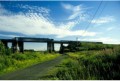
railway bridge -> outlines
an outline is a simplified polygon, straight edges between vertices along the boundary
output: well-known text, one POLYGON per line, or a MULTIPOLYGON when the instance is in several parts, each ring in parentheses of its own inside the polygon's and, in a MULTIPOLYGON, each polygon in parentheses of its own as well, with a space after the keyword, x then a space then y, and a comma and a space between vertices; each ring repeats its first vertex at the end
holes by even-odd
MULTIPOLYGON (((19 48, 19 51, 23 53, 24 51, 24 42, 36 42, 43 43, 47 43, 47 51, 50 52, 55 51, 54 48, 55 50, 54 44, 60 44, 60 48, 63 48, 63 44, 77 43, 80 43, 82 41, 77 41, 63 40, 57 40, 46 38, 37 38, 23 37, 15 37, 12 39, 0 39, 1 43, 2 41, 3 43, 4 44, 6 48, 8 48, 8 44, 9 42, 12 43, 12 47, 13 53, 18 50, 16 49, 19 48)), ((95 42, 98 43, 102 43, 100 42, 95 42)))

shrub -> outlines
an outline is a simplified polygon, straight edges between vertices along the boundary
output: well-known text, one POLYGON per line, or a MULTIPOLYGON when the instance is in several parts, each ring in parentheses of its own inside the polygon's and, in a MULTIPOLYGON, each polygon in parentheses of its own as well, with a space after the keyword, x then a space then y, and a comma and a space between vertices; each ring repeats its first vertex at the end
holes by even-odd
POLYGON ((85 52, 69 53, 68 55, 69 57, 64 60, 61 65, 61 68, 60 66, 57 72, 56 70, 56 74, 54 73, 50 79, 55 77, 56 78, 60 80, 89 80, 97 79, 98 80, 114 80, 112 79, 116 80, 120 79, 120 72, 119 74, 120 68, 120 49, 118 48, 120 48, 118 45, 116 48, 116 46, 112 49, 106 49, 99 51, 91 51, 85 52))
POLYGON ((0 40, 0 55, 5 55, 6 50, 4 45, 0 40))
POLYGON ((8 55, 12 54, 12 50, 10 48, 6 48, 2 42, 0 42, 0 55, 8 55))
POLYGON ((27 58, 26 54, 16 54, 11 57, 17 60, 23 60, 27 59, 27 58))

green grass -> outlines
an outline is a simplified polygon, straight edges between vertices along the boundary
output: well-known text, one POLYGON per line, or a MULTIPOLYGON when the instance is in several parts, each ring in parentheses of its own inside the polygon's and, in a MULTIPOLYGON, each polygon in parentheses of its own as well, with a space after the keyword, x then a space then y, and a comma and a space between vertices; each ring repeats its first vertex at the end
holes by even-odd
POLYGON ((61 55, 56 53, 49 54, 51 53, 36 52, 25 52, 24 54, 20 53, 13 54, 9 55, 0 55, 0 75, 3 74, 11 72, 16 70, 25 68, 34 64, 40 63, 51 60, 61 55))
MULTIPOLYGON (((49 79, 56 80, 116 80, 120 79, 120 45, 115 46, 111 45, 105 45, 99 44, 98 46, 96 45, 90 44, 86 45, 86 44, 82 47, 86 46, 86 50, 85 48, 83 51, 71 53, 67 53, 68 56, 58 65, 48 72, 46 76, 40 77, 40 79, 45 79, 45 80, 49 79)), ((1 43, 0 50, 0 74, 3 74, 20 69, 22 69, 26 67, 30 66, 34 64, 41 63, 45 61, 48 61, 55 58, 59 56, 59 54, 51 53, 53 54, 38 52, 25 52, 24 54, 20 53, 12 54, 11 55, 10 50, 5 49, 3 45, 1 43)), ((74 50, 74 48, 72 45, 71 48, 72 49, 74 50)))
POLYGON ((53 73, 49 72, 48 71, 48 76, 46 76, 42 79, 49 79, 66 80, 116 80, 120 79, 120 50, 119 48, 116 48, 112 49, 107 49, 100 51, 85 51, 72 53, 68 53, 68 57, 62 61, 62 63, 53 69, 53 73))

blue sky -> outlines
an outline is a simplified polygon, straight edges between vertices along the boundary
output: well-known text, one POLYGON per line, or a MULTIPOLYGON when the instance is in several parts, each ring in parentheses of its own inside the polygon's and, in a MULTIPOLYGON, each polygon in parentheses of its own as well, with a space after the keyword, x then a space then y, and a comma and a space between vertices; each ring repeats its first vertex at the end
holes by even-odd
MULTIPOLYGON (((0 3, 0 38, 6 38, 21 37, 19 36, 26 37, 37 37, 52 38, 56 40, 76 40, 76 38, 81 41, 95 41, 102 42, 108 44, 120 44, 120 35, 119 37, 120 31, 120 22, 119 24, 120 18, 120 1, 35 1, 37 2, 31 1, 33 2, 27 1, 13 1, 9 2, 5 1, 6 2, 2 1, 0 3)), ((25 46, 30 48, 31 47, 42 48, 46 49, 46 44, 44 44, 37 46, 39 44, 27 44, 27 42, 25 46), (38 47, 41 45, 43 47, 38 47)))

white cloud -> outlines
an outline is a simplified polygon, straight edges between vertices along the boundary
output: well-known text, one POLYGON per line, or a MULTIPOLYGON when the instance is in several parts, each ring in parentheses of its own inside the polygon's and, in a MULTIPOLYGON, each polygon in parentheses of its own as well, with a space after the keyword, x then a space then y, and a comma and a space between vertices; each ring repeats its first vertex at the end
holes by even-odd
POLYGON ((9 10, 9 12, 5 9, 4 8, 0 3, 0 15, 4 15, 5 14, 6 15, 11 13, 9 10))
MULTIPOLYGON (((58 26, 57 26, 47 17, 43 16, 43 14, 39 13, 32 12, 22 13, 23 12, 12 15, 12 13, 8 15, 0 14, 0 26, 1 24, 0 31, 14 32, 19 33, 20 33, 31 36, 31 35, 35 36, 33 35, 56 35, 56 37, 60 37, 73 36, 79 35, 80 36, 94 36, 97 34, 94 32, 86 32, 86 34, 82 35, 82 34, 84 30, 78 30, 74 31, 70 30, 71 28, 72 27, 76 25, 76 23, 74 22, 69 22, 62 24, 61 24, 58 26)), ((4 10, 8 12, 10 12, 6 10, 2 8, 2 10, 4 10)), ((48 12, 44 12, 44 13, 49 14, 48 12)), ((27 8, 26 6, 25 8, 27 8)), ((44 9, 46 9, 45 7, 44 9)))
POLYGON ((20 37, 17 35, 10 35, 0 34, 0 38, 1 36, 6 37, 20 37))
POLYGON ((71 22, 67 22, 66 24, 61 23, 59 27, 60 28, 64 30, 71 30, 77 23, 73 21, 69 21, 71 22))
POLYGON ((62 5, 65 9, 72 10, 73 6, 69 4, 66 4, 62 3, 62 5))
POLYGON ((85 41, 91 41, 98 42, 102 42, 106 44, 120 44, 120 41, 119 40, 108 37, 102 37, 98 38, 90 38, 84 39, 80 39, 78 40, 85 41))
POLYGON ((78 30, 74 31, 62 30, 57 37, 60 38, 68 36, 95 36, 97 34, 94 32, 87 32, 84 34, 82 33, 86 31, 82 30, 78 30))
POLYGON ((44 16, 48 16, 50 11, 50 9, 42 7, 36 6, 32 6, 19 4, 19 5, 16 6, 18 7, 24 10, 24 11, 28 11, 30 13, 34 13, 34 12, 42 14, 44 16))
POLYGON ((68 20, 71 20, 76 18, 79 17, 81 18, 82 16, 82 20, 85 14, 84 11, 85 13, 84 9, 86 9, 81 5, 74 6, 74 5, 62 3, 63 8, 72 12, 72 13, 68 18, 68 20), (84 15, 83 16, 83 14, 84 14, 84 15))
POLYGON ((92 23, 98 24, 102 24, 109 23, 115 21, 115 18, 112 16, 107 16, 105 17, 101 17, 97 19, 92 20, 92 23))
POLYGON ((107 28, 107 31, 110 31, 114 29, 114 27, 111 27, 107 28))

